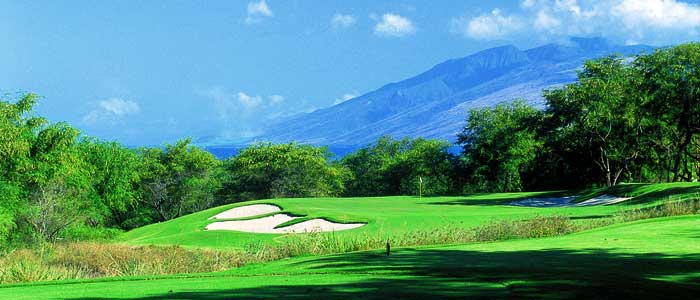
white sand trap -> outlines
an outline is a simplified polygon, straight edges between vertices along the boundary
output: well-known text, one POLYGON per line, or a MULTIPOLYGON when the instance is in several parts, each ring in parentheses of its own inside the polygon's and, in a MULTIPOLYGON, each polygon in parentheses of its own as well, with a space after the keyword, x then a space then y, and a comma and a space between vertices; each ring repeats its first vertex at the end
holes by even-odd
POLYGON ((212 223, 206 226, 206 230, 227 230, 257 233, 294 233, 317 232, 339 231, 357 228, 366 225, 363 223, 356 223, 348 224, 336 223, 321 219, 314 219, 287 226, 280 228, 274 228, 277 226, 288 221, 299 218, 284 214, 277 214, 275 215, 256 219, 235 221, 224 221, 212 223))
POLYGON ((230 209, 216 215, 209 219, 230 219, 243 218, 275 212, 281 211, 281 208, 275 205, 265 204, 254 204, 230 209))
POLYGON ((578 207, 583 206, 606 205, 619 203, 631 199, 629 198, 618 197, 611 195, 602 195, 577 203, 571 203, 579 196, 573 196, 554 198, 531 198, 509 203, 510 205, 528 207, 578 207))
POLYGON ((618 197, 611 195, 601 195, 575 204, 573 205, 578 206, 584 206, 605 205, 614 204, 622 202, 631 199, 631 197, 618 197))
POLYGON ((577 196, 567 196, 569 197, 549 198, 532 198, 516 201, 509 203, 509 204, 514 206, 535 207, 556 207, 571 206, 570 202, 577 198, 577 196))
POLYGON ((248 220, 215 222, 206 226, 206 230, 228 230, 258 233, 279 233, 274 227, 291 220, 299 218, 300 217, 295 217, 285 214, 275 214, 275 215, 266 217, 248 220))
POLYGON ((363 223, 339 223, 331 222, 327 220, 323 219, 313 219, 284 227, 278 229, 285 233, 293 233, 316 232, 326 232, 347 230, 356 228, 366 225, 363 223))

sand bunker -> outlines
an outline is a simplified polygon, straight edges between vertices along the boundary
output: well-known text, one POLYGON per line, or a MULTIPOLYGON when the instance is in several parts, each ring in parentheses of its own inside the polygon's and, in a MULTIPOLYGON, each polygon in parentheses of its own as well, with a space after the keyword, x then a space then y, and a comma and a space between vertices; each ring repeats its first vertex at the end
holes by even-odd
POLYGON ((618 197, 611 195, 602 195, 584 201, 579 203, 576 203, 575 206, 583 206, 604 205, 614 204, 618 203, 631 199, 631 197, 618 197))
POLYGON ((279 229, 286 233, 293 233, 316 232, 326 232, 347 230, 356 228, 366 225, 363 223, 348 223, 350 224, 330 222, 324 219, 312 219, 307 221, 302 222, 289 226, 284 227, 279 229))
POLYGON ((230 219, 243 218, 266 214, 281 211, 281 208, 275 205, 265 204, 256 204, 233 208, 218 214, 209 219, 230 219))
POLYGON ((577 203, 571 203, 579 196, 573 196, 554 198, 533 198, 515 201, 508 204, 515 206, 534 207, 578 207, 583 206, 606 205, 619 203, 631 199, 629 198, 618 197, 611 195, 602 195, 577 203))
POLYGON ((229 230, 258 233, 278 233, 274 227, 291 220, 298 218, 285 214, 276 214, 276 215, 260 218, 248 220, 215 222, 206 226, 206 230, 229 230))
POLYGON ((290 233, 319 232, 339 231, 357 228, 366 224, 362 223, 345 224, 332 222, 322 219, 313 219, 288 226, 280 228, 274 228, 277 226, 288 221, 300 218, 284 214, 278 214, 271 216, 249 220, 231 221, 225 221, 212 223, 205 227, 208 230, 227 230, 257 233, 279 233, 277 234, 290 233))

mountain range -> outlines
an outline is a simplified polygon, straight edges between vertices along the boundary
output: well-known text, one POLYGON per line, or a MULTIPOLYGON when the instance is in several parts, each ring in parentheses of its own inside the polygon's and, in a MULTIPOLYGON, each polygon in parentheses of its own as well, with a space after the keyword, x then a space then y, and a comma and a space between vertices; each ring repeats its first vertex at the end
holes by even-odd
POLYGON ((565 43, 550 44, 525 50, 509 45, 484 50, 465 57, 445 61, 418 75, 401 81, 385 85, 378 89, 330 107, 284 119, 265 128, 263 134, 250 141, 294 142, 341 147, 362 146, 371 143, 381 136, 438 138, 454 141, 458 132, 463 128, 470 108, 489 106, 515 99, 523 99, 537 106, 543 106, 542 89, 557 87, 575 81, 577 72, 586 60, 614 54, 630 55, 653 51, 653 47, 642 45, 626 46, 613 44, 603 38, 571 38, 565 43))

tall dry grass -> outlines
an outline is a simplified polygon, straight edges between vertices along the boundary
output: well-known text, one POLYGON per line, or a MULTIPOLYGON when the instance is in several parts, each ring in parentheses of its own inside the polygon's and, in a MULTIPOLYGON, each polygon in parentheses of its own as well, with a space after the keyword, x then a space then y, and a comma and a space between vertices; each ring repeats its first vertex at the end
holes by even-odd
POLYGON ((22 282, 124 276, 135 276, 209 272, 226 270, 237 267, 250 261, 245 254, 238 252, 197 249, 187 249, 177 246, 133 246, 87 242, 50 244, 38 249, 23 249, 10 252, 0 257, 0 283, 15 283, 22 282))

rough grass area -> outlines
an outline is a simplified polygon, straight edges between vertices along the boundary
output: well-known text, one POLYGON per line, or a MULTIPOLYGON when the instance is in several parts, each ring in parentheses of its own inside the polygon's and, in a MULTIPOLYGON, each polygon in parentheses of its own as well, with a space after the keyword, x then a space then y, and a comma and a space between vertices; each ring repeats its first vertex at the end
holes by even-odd
POLYGON ((266 262, 300 256, 334 254, 382 248, 388 243, 394 247, 473 243, 525 239, 533 239, 565 235, 613 224, 653 218, 694 214, 700 213, 700 199, 668 201, 658 205, 621 211, 610 217, 583 221, 561 216, 537 216, 531 219, 511 221, 507 220, 495 221, 473 228, 450 225, 430 230, 418 230, 386 238, 380 235, 371 235, 346 237, 318 232, 288 235, 279 243, 258 242, 247 245, 244 250, 231 250, 227 251, 192 249, 186 249, 179 246, 132 246, 111 244, 83 243, 58 244, 34 250, 19 250, 4 255, 0 260, 0 283, 10 283, 123 276, 134 276, 213 272, 229 269, 252 263, 266 262))
POLYGON ((134 276, 208 272, 225 270, 240 266, 252 261, 239 253, 228 251, 221 251, 201 249, 187 249, 177 246, 158 247, 154 246, 134 246, 94 243, 65 243, 45 246, 39 249, 25 249, 9 252, 0 257, 0 283, 11 283, 39 281, 124 276, 134 276))
POLYGON ((388 258, 382 249, 337 255, 303 257, 247 266, 231 271, 209 274, 130 278, 78 282, 0 287, 0 298, 17 299, 278 299, 383 299, 390 298, 413 299, 624 299, 695 299, 700 291, 700 243, 696 242, 700 219, 696 216, 651 219, 621 224, 558 237, 437 247, 398 248, 388 258))

